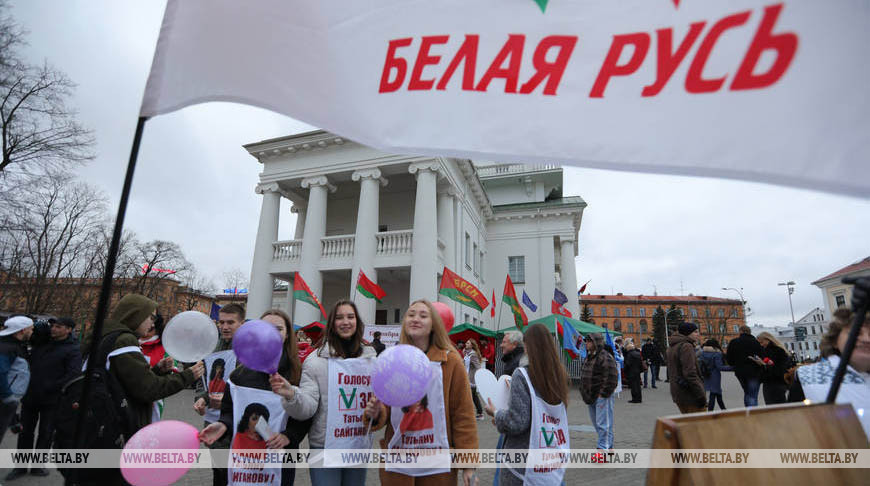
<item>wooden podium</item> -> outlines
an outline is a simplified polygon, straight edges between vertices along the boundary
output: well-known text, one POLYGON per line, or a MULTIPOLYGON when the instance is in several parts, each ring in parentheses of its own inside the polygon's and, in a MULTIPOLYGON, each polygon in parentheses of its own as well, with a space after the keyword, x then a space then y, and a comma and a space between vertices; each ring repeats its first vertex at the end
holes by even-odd
MULTIPOLYGON (((868 440, 851 405, 822 403, 810 405, 798 403, 753 408, 662 417, 657 420, 652 447, 656 449, 864 449, 868 447, 868 440)), ((830 486, 837 485, 870 484, 870 474, 864 469, 771 468, 767 469, 732 468, 649 468, 647 476, 647 486, 678 485, 773 485, 786 484, 790 486, 802 484, 830 486)))

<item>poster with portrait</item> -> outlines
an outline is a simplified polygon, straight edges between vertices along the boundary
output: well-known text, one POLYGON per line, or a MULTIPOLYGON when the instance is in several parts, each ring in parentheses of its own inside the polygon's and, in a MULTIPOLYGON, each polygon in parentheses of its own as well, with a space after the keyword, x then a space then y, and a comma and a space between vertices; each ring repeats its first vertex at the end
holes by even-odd
POLYGON ((228 390, 232 397, 233 405, 233 430, 228 467, 228 484, 236 486, 281 486, 281 467, 268 467, 263 464, 264 455, 266 448, 266 441, 276 434, 284 431, 288 418, 281 403, 281 397, 271 391, 238 386, 227 380, 228 390))
POLYGON ((207 422, 215 422, 219 419, 220 413, 220 408, 223 395, 226 391, 230 373, 236 368, 236 357, 234 351, 230 350, 225 350, 213 353, 204 358, 205 372, 203 379, 208 396, 204 418, 207 422))

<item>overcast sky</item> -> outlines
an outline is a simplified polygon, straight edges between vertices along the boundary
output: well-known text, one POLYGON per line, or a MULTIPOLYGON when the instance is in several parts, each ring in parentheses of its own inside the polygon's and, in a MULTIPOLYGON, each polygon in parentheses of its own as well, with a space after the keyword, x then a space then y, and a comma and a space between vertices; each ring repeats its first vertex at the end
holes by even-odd
MULTIPOLYGON (((790 321, 787 293, 777 283, 793 279, 797 284, 793 299, 796 319, 818 306, 823 306, 821 291, 809 282, 870 255, 870 201, 745 182, 566 168, 564 195, 581 195, 588 203, 581 226, 577 274, 580 284, 590 279, 588 292, 673 295, 689 293, 736 298, 737 294, 721 287, 741 287, 754 313, 749 322, 783 326, 790 321)), ((284 116, 242 105, 210 102, 149 120, 142 143, 126 224, 144 240, 163 239, 179 242, 189 259, 220 286, 222 272, 237 268, 249 274, 261 200, 253 191, 261 167, 241 146, 246 143, 305 131, 315 128, 284 116)), ((71 104, 80 111, 79 121, 96 131, 98 158, 80 171, 80 177, 100 187, 111 197, 114 215, 139 108, 166 2, 11 0, 11 13, 30 33, 26 54, 32 62, 46 61, 65 72, 79 85, 71 104)), ((279 238, 290 239, 295 222, 284 201, 279 238)))

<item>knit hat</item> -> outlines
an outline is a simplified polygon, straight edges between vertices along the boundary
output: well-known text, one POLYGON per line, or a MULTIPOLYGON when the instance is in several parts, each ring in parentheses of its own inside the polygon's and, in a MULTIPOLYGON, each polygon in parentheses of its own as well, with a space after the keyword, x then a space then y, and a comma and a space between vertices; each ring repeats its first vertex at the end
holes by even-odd
POLYGON ((128 294, 120 300, 114 309, 111 318, 134 332, 140 326, 145 319, 154 314, 158 306, 156 302, 144 296, 136 294, 128 294))
POLYGON ((678 331, 681 334, 687 336, 698 330, 698 326, 691 322, 684 322, 679 326, 678 331))
POLYGON ((4 323, 1 331, 0 329, 0 336, 8 336, 34 325, 33 320, 23 315, 19 315, 8 318, 4 323))

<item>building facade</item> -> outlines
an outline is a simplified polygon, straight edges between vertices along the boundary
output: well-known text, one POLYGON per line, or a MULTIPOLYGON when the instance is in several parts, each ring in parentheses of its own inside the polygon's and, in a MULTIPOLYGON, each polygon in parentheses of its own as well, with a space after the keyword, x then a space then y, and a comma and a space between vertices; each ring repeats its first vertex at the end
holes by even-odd
POLYGON ((816 286, 821 290, 825 307, 823 314, 829 318, 833 316, 833 312, 842 307, 850 308, 850 304, 853 285, 849 284, 842 284, 841 279, 848 276, 853 277, 866 277, 870 276, 870 256, 859 261, 844 267, 830 274, 815 280, 812 284, 816 286))
MULTIPOLYGON (((548 301, 557 285, 566 295, 576 295, 577 236, 586 203, 579 197, 562 197, 562 169, 556 166, 477 164, 468 159, 390 154, 350 141, 321 130, 245 145, 246 150, 263 166, 256 192, 263 197, 248 295, 248 317, 256 316, 271 305, 290 311, 296 324, 304 325, 321 318, 319 310, 306 303, 293 300, 292 292, 282 301, 272 301, 275 278, 292 284, 299 275, 326 308, 339 299, 353 298, 365 323, 398 324, 409 303, 417 299, 441 300, 452 306, 458 323, 465 321, 488 327, 512 327, 509 311, 490 319, 488 312, 473 311, 438 295, 440 277, 445 266, 477 287, 491 300, 493 291, 500 302, 506 273, 514 277, 518 294, 524 290, 548 301), (293 240, 279 241, 280 199, 288 199, 297 218, 293 240), (388 294, 380 303, 357 294, 355 288, 360 270, 388 294)), ((568 308, 577 313, 576 301, 568 308)))
POLYGON ((614 295, 582 295, 580 301, 581 306, 588 306, 591 318, 595 324, 622 332, 625 336, 632 337, 637 341, 653 336, 653 324, 652 317, 659 306, 666 312, 673 305, 681 312, 684 320, 697 323, 703 338, 714 337, 722 343, 729 341, 738 335, 738 327, 746 323, 743 303, 739 300, 705 296, 665 296, 625 295, 618 293, 614 295))

